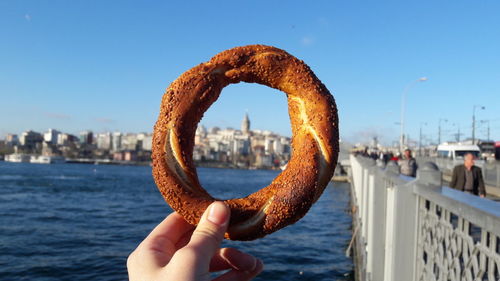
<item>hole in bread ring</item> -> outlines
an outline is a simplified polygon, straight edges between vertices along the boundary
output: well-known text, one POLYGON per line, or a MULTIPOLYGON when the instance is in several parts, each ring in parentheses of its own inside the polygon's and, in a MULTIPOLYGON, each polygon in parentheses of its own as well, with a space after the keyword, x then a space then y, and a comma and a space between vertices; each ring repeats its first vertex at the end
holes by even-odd
POLYGON ((292 155, 285 170, 274 179, 271 184, 246 197, 224 200, 231 209, 231 220, 225 237, 234 240, 251 240, 262 237, 295 222, 304 216, 311 206, 319 197, 328 183, 334 171, 338 155, 338 122, 336 106, 333 97, 322 83, 304 63, 281 49, 260 45, 251 45, 231 49, 220 53, 207 62, 194 67, 183 74, 168 87, 163 97, 159 117, 154 129, 152 154, 153 162, 153 176, 160 191, 170 206, 192 224, 197 224, 205 209, 215 200, 200 184, 192 158, 196 128, 204 113, 219 96, 223 88, 229 84, 242 82, 262 84, 286 92, 292 131, 292 155))

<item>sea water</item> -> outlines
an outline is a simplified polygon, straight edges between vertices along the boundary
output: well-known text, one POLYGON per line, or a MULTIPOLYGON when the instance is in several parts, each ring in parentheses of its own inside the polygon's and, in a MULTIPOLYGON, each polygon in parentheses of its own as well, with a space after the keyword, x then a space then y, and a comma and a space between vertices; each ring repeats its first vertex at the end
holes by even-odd
MULTIPOLYGON (((126 166, 71 164, 37 164, 0 162, 0 280, 127 280, 126 261, 128 256, 142 240, 171 210, 158 192, 151 175, 151 166, 126 166)), ((224 241, 222 247, 234 247, 252 254, 263 260, 266 270, 254 280, 353 280, 353 265, 351 259, 345 257, 345 251, 351 236, 351 218, 348 212, 349 186, 343 182, 328 185, 321 197, 302 220, 262 239, 248 242, 224 241)), ((215 197, 225 199, 245 196, 269 184, 279 172, 263 170, 238 170, 207 168, 198 168, 198 174, 203 187, 215 197)))

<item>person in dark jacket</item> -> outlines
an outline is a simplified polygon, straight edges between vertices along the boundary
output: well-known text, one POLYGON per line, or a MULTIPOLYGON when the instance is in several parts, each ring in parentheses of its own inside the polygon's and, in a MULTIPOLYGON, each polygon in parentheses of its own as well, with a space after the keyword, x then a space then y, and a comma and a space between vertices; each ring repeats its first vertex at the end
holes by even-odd
POLYGON ((458 165, 454 167, 450 187, 459 190, 483 197, 487 194, 486 193, 482 173, 482 169, 474 165, 474 155, 469 153, 464 156, 464 164, 458 165))
POLYGON ((400 168, 400 173, 404 175, 412 177, 416 177, 416 173, 418 166, 416 160, 412 156, 412 152, 409 148, 404 151, 404 158, 400 159, 398 159, 398 164, 400 168))

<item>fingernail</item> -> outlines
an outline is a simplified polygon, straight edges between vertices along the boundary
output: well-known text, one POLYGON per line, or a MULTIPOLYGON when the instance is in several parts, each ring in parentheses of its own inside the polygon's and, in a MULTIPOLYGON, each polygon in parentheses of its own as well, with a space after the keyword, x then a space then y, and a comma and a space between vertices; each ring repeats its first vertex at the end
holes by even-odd
POLYGON ((264 265, 261 259, 256 258, 255 265, 253 269, 244 271, 245 273, 250 275, 251 274, 258 274, 262 272, 263 270, 264 265))
POLYGON ((254 271, 258 263, 257 258, 256 258, 253 256, 248 254, 244 254, 239 257, 239 259, 238 264, 234 264, 235 269, 242 271, 246 271, 249 272, 254 271))
POLYGON ((251 271, 255 270, 256 266, 257 268, 258 263, 258 259, 252 256, 248 256, 250 257, 250 263, 252 264, 252 268, 251 268, 247 271, 251 271))
POLYGON ((207 218, 210 221, 215 224, 222 226, 227 223, 229 216, 228 207, 222 202, 218 201, 211 204, 209 212, 207 218))

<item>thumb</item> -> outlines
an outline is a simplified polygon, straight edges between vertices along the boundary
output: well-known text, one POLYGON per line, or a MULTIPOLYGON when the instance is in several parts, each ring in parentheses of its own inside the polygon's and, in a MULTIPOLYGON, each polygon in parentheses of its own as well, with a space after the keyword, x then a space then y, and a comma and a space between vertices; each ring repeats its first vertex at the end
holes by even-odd
POLYGON ((230 209, 226 204, 220 201, 216 201, 209 206, 205 211, 196 228, 193 233, 189 243, 185 246, 196 251, 203 260, 204 264, 206 260, 206 266, 208 267, 211 259, 220 247, 220 245, 228 226, 230 215, 230 209))

